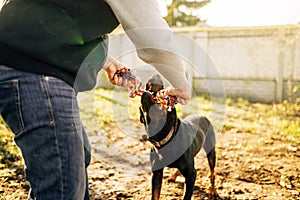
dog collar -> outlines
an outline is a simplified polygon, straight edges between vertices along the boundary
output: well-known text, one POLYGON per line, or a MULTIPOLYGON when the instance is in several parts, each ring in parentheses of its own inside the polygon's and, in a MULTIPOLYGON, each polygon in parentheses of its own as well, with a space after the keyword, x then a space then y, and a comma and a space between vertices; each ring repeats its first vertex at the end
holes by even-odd
POLYGON ((174 127, 172 127, 172 128, 169 132, 167 136, 162 140, 158 142, 158 141, 153 140, 146 135, 143 135, 142 138, 144 141, 148 141, 153 144, 156 148, 160 148, 161 147, 167 143, 169 142, 173 135, 174 131, 174 127))
POLYGON ((159 146, 157 147, 160 147, 164 145, 168 142, 169 142, 169 141, 173 135, 174 131, 174 127, 172 127, 172 128, 169 132, 167 136, 162 140, 159 142, 157 142, 159 146))

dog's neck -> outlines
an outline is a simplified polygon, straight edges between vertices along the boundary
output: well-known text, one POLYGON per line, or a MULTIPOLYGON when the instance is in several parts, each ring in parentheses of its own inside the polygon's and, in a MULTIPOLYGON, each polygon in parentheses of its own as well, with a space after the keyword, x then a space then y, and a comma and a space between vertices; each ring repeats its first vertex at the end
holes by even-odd
MULTIPOLYGON (((154 135, 150 137, 149 136, 149 141, 153 144, 158 148, 165 145, 166 144, 173 138, 174 134, 176 134, 178 128, 179 120, 177 117, 175 108, 173 108, 172 111, 168 112, 167 113, 166 121, 162 129, 157 133, 152 133, 148 132, 148 135, 154 135)), ((149 132, 149 129, 148 130, 149 132)))

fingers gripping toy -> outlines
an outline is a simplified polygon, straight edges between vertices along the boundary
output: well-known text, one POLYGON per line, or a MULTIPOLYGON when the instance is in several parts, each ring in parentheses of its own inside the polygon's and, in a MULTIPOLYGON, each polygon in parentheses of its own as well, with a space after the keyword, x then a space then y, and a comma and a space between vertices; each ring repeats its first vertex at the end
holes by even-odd
MULTIPOLYGON (((116 74, 117 75, 123 78, 124 81, 127 80, 132 84, 129 87, 129 97, 132 98, 136 97, 137 96, 143 96, 141 95, 145 92, 144 91, 141 87, 142 87, 142 83, 139 78, 138 78, 132 73, 130 69, 122 68, 117 71, 116 74)), ((171 96, 169 95, 164 98, 160 98, 156 96, 153 95, 152 97, 154 102, 162 106, 167 107, 168 111, 171 111, 175 106, 177 102, 176 101, 176 96, 171 96)))

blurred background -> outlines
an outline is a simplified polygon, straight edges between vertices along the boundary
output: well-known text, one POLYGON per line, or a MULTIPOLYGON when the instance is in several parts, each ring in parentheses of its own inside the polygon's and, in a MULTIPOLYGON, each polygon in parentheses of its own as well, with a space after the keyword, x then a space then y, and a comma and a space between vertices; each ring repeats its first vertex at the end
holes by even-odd
POLYGON ((227 26, 231 27, 236 26, 271 26, 276 25, 299 24, 300 20, 300 2, 296 0, 287 0, 283 1, 279 0, 197 0, 157 0, 160 6, 162 15, 163 15, 171 26, 198 26, 201 24, 208 26, 221 27, 227 26))
MULTIPOLYGON (((294 0, 210 0, 157 0, 162 14, 170 26, 175 30, 179 44, 180 52, 192 65, 187 65, 189 78, 195 92, 200 94, 208 93, 209 85, 215 85, 222 81, 227 96, 245 98, 251 101, 268 103, 286 100, 295 102, 300 95, 300 5, 300 1, 294 0)), ((128 53, 128 49, 133 49, 132 45, 125 34, 116 31, 111 36, 110 53, 129 66, 139 66, 143 65, 133 52, 128 53)))

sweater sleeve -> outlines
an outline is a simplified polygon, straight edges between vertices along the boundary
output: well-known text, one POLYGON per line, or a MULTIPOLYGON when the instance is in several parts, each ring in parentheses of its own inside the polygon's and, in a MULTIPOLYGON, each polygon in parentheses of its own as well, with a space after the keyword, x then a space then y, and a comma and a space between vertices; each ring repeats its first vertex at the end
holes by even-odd
POLYGON ((156 0, 106 0, 115 14, 125 31, 135 46, 139 57, 145 62, 152 65, 158 72, 168 80, 173 87, 180 88, 187 85, 187 81, 185 75, 185 70, 183 61, 178 54, 173 32, 161 15, 156 0))

